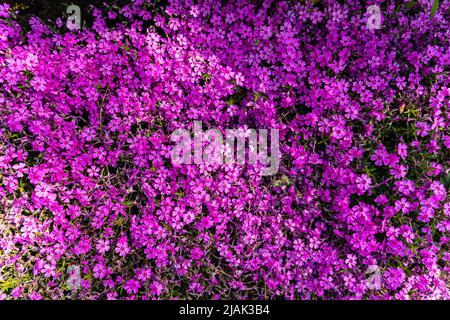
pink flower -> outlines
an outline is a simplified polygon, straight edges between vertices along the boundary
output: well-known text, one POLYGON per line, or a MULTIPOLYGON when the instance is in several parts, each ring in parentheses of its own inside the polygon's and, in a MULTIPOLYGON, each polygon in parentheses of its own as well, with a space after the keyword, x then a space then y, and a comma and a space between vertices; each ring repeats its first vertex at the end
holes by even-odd
POLYGON ((110 241, 106 239, 105 240, 101 239, 97 242, 96 248, 100 254, 104 254, 105 252, 109 251, 110 247, 110 245, 109 247, 110 241))
POLYGON ((398 211, 402 211, 402 213, 406 214, 410 212, 411 205, 407 200, 406 198, 402 198, 399 200, 395 201, 395 209, 398 211))
POLYGON ((137 294, 141 286, 139 282, 133 279, 130 279, 125 283, 124 288, 127 292, 129 294, 133 294, 131 293, 137 294))
POLYGON ((128 242, 126 237, 121 237, 117 243, 115 250, 115 252, 119 254, 121 257, 125 256, 131 251, 129 247, 128 246, 128 242))

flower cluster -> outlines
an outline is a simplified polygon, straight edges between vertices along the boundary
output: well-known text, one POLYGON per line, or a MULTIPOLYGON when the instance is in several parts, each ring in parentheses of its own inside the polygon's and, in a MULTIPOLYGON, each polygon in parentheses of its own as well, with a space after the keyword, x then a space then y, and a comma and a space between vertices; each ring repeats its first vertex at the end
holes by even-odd
POLYGON ((387 5, 377 0, 383 14, 382 29, 367 29, 368 12, 364 1, 266 1, 172 0, 166 5, 139 0, 117 7, 91 8, 91 25, 80 30, 68 30, 62 19, 50 24, 34 16, 25 24, 7 3, 0 6, 0 298, 15 299, 275 299, 450 299, 450 195, 450 79, 449 23, 450 1, 442 1, 435 16, 430 18, 430 0, 421 0, 387 5), (277 175, 262 177, 259 166, 232 164, 172 164, 170 134, 181 127, 191 130, 194 120, 219 130, 242 127, 279 129, 281 162, 277 175), (368 287, 368 268, 375 265, 381 270, 381 287, 368 287), (67 268, 79 266, 80 284, 73 286, 67 268))

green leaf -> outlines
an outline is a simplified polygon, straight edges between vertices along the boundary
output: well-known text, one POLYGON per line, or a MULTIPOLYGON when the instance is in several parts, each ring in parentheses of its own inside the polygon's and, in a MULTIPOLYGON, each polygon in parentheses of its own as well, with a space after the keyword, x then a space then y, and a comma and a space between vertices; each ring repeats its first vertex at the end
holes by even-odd
POLYGON ((434 0, 433 3, 430 15, 430 18, 434 17, 434 16, 436 13, 438 8, 439 2, 439 0, 434 0))
POLYGON ((407 9, 411 9, 416 3, 415 1, 410 1, 412 2, 407 2, 405 5, 405 6, 407 9))
POLYGON ((273 184, 275 187, 286 186, 290 186, 292 183, 287 176, 283 175, 281 178, 281 179, 274 181, 273 184))

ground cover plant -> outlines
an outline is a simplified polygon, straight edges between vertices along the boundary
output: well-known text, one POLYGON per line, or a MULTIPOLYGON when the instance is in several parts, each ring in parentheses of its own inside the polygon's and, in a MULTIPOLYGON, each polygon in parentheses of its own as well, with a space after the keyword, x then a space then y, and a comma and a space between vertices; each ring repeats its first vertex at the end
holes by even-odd
POLYGON ((450 193, 450 76, 450 1, 340 1, 336 0, 302 1, 137 0, 129 1, 79 2, 82 14, 81 29, 67 27, 63 3, 54 9, 48 1, 0 3, 0 298, 9 299, 450 299, 450 193), (276 175, 261 176, 261 166, 198 163, 182 165, 171 162, 171 133, 180 128, 192 129, 194 121, 202 121, 204 128, 278 128, 280 164, 276 175), (371 29, 369 4, 380 7, 380 25, 371 29))

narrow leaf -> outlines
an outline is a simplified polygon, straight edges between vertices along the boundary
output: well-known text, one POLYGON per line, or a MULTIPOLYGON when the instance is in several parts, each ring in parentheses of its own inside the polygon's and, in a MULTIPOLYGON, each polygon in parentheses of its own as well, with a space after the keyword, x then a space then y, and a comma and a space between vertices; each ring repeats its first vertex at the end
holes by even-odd
POLYGON ((436 13, 438 8, 439 2, 439 0, 434 0, 433 3, 430 15, 430 18, 434 17, 434 16, 436 13))

